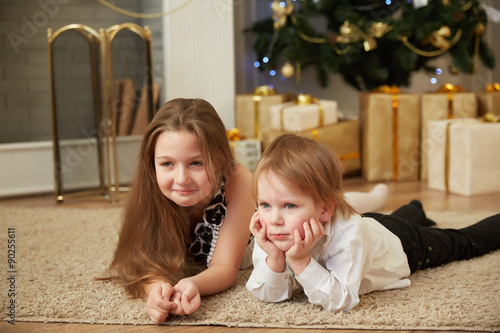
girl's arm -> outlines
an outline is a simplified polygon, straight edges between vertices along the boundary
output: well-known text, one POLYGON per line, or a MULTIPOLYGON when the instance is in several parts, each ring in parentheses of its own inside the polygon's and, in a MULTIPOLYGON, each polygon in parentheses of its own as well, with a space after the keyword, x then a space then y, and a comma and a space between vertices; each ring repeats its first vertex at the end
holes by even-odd
POLYGON ((250 221, 255 209, 255 204, 252 197, 251 190, 251 179, 252 175, 250 171, 241 165, 236 165, 226 186, 226 196, 227 214, 223 224, 219 231, 219 235, 212 259, 208 268, 202 272, 189 278, 197 287, 201 296, 217 293, 226 289, 233 285, 240 267, 248 242, 250 234, 249 227, 250 221))

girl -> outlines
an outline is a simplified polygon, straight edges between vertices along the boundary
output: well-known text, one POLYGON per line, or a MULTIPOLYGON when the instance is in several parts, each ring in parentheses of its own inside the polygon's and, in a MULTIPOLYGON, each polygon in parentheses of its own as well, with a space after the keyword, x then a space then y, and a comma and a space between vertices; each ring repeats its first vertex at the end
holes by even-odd
MULTIPOLYGON (((145 131, 141 147, 139 164, 126 209, 119 240, 110 269, 115 272, 113 279, 120 281, 131 296, 138 298, 147 297, 147 311, 154 323, 163 323, 169 314, 183 315, 192 313, 200 307, 201 296, 213 294, 229 288, 234 282, 246 250, 250 234, 248 226, 255 207, 251 192, 251 173, 244 167, 235 163, 232 156, 224 125, 214 108, 206 101, 199 99, 174 99, 163 105, 145 131)), ((369 193, 352 193, 352 202, 358 206, 376 208, 384 204, 388 189, 383 185, 378 185, 369 193)))
POLYGON ((500 248, 500 214, 485 219, 471 226, 459 230, 430 228, 435 223, 427 218, 419 201, 413 201, 390 215, 376 214, 358 215, 342 194, 341 181, 341 165, 336 156, 324 145, 302 137, 286 134, 279 137, 267 148, 255 170, 253 181, 253 190, 257 200, 258 209, 252 217, 250 229, 255 238, 253 258, 254 269, 247 283, 247 289, 258 298, 265 301, 276 302, 290 298, 294 276, 311 302, 333 311, 349 311, 359 302, 359 295, 373 291, 410 286, 410 281, 406 277, 417 270, 442 265, 452 261, 472 258, 500 248))
POLYGON ((132 297, 147 297, 147 311, 154 323, 162 323, 169 314, 183 315, 193 313, 200 306, 200 296, 217 293, 230 287, 234 282, 245 252, 249 237, 248 223, 254 211, 254 204, 251 194, 251 173, 244 167, 235 163, 232 156, 224 125, 213 107, 206 101, 199 99, 174 99, 163 105, 145 131, 140 152, 141 157, 126 209, 119 240, 110 269, 116 272, 114 278, 120 281, 132 297), (197 263, 207 268, 199 272, 192 272, 197 263))

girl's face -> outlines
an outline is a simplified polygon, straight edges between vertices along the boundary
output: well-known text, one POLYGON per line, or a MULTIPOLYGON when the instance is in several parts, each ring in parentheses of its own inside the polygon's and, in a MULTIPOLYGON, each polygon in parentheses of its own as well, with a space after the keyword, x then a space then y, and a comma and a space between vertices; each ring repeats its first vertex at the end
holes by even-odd
POLYGON ((280 250, 285 252, 294 245, 294 230, 299 230, 302 239, 304 239, 304 234, 303 223, 309 221, 310 217, 314 217, 318 222, 323 221, 327 221, 331 216, 328 210, 324 209, 322 204, 317 203, 314 197, 289 186, 283 182, 272 172, 267 172, 260 175, 257 181, 257 191, 258 195, 257 202, 259 215, 261 223, 266 225, 267 229, 267 238, 275 244, 280 250))
POLYGON ((199 148, 197 136, 193 132, 185 131, 165 131, 159 135, 155 147, 154 158, 157 182, 161 191, 166 197, 182 207, 192 207, 199 203, 204 204, 206 200, 211 200, 212 188, 204 166, 204 162, 199 148))

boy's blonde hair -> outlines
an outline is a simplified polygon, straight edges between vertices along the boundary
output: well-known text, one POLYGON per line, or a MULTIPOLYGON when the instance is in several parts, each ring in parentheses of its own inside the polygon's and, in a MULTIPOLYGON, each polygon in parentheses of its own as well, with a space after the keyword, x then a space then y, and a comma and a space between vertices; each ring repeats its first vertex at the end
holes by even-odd
POLYGON ((321 202, 329 208, 335 203, 335 211, 342 214, 345 219, 356 212, 346 201, 342 189, 342 182, 343 168, 339 160, 330 148, 320 143, 310 139, 289 133, 277 137, 264 152, 253 175, 252 191, 256 199, 258 195, 257 181, 261 175, 272 172, 279 177, 281 181, 300 192, 313 196, 317 202, 321 202))

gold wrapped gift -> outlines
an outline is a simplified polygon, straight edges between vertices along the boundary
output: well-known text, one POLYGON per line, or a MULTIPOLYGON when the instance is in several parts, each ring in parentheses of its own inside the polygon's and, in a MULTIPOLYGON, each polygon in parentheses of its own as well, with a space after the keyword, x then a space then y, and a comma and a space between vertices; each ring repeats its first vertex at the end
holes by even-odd
POLYGON ((295 96, 294 94, 278 94, 275 90, 268 86, 260 86, 255 89, 254 94, 240 94, 236 95, 235 108, 235 118, 236 126, 239 130, 242 137, 253 138, 258 138, 262 130, 270 127, 270 106, 277 105, 293 100, 295 96))
POLYGON ((488 84, 485 91, 481 91, 477 93, 478 111, 479 116, 482 116, 488 113, 492 113, 500 116, 500 83, 495 83, 493 84, 488 84))
POLYGON ((475 119, 455 119, 451 120, 437 120, 428 122, 429 139, 432 144, 428 146, 428 184, 429 188, 467 196, 474 195, 500 192, 500 123, 490 123, 475 119))
MULTIPOLYGON (((299 135, 315 140, 324 144, 330 148, 340 159, 344 169, 344 173, 349 174, 353 174, 357 172, 361 169, 359 132, 359 121, 355 120, 344 120, 334 124, 311 130, 296 132, 299 135)), ((273 129, 267 129, 262 132, 262 147, 264 151, 275 138, 282 134, 287 133, 285 130, 273 129)))
POLYGON ((420 97, 416 94, 399 93, 396 87, 386 91, 378 92, 360 92, 360 115, 362 158, 362 175, 367 181, 417 180, 419 175, 419 142, 420 120, 419 116, 420 106, 420 97))
POLYGON ((428 93, 422 94, 421 109, 421 120, 422 124, 421 131, 421 168, 420 179, 423 180, 427 179, 428 141, 428 122, 432 120, 464 118, 473 118, 477 117, 477 103, 475 93, 471 92, 464 92, 460 87, 447 84, 442 87, 438 93, 428 93))

